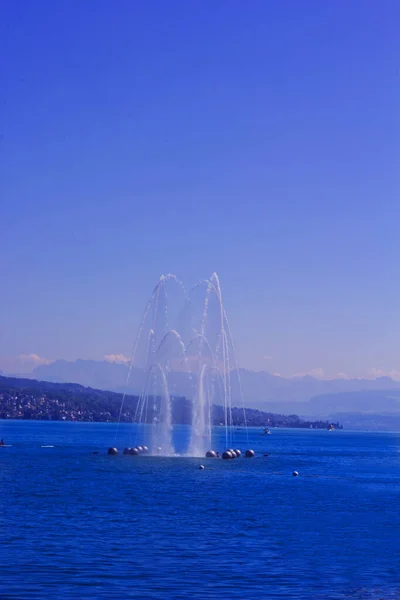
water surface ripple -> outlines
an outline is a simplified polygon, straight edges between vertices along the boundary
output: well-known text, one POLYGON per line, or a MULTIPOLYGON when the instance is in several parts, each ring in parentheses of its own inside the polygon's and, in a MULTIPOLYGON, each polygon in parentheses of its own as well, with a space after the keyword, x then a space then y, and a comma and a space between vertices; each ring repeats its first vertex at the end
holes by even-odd
MULTIPOLYGON (((230 461, 198 459, 107 456, 104 451, 114 443, 115 424, 20 422, 4 421, 0 423, 0 435, 13 447, 0 449, 0 526, 3 559, 0 563, 0 598, 8 600, 49 599, 150 599, 157 600, 200 599, 257 600, 269 598, 353 600, 400 599, 400 579, 398 575, 398 555, 400 547, 400 434, 287 430, 272 430, 271 436, 259 436, 260 430, 250 430, 251 445, 257 452, 257 459, 230 461), (301 474, 298 478, 291 477, 294 468, 301 474), (207 467, 202 471, 197 468, 201 462, 207 467), (54 448, 40 447, 52 443, 54 448)), ((120 449, 132 442, 134 426, 120 425, 117 442, 120 449)), ((225 431, 216 427, 213 432, 216 449, 223 450, 225 431)), ((235 447, 246 450, 245 431, 236 431, 235 447)), ((183 447, 188 434, 183 426, 175 432, 183 447)))

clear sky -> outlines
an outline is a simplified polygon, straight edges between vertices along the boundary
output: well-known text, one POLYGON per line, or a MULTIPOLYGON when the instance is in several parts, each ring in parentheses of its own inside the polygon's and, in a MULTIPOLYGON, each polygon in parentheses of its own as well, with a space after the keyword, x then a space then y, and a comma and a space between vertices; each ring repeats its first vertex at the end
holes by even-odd
POLYGON ((324 374, 367 375, 374 369, 400 372, 400 204, 399 200, 400 4, 397 0, 289 0, 97 1, 3 0, 0 24, 1 58, 0 355, 34 354, 51 359, 100 358, 109 353, 129 354, 142 309, 160 273, 173 272, 189 284, 218 271, 241 366, 288 374, 323 369, 324 374))

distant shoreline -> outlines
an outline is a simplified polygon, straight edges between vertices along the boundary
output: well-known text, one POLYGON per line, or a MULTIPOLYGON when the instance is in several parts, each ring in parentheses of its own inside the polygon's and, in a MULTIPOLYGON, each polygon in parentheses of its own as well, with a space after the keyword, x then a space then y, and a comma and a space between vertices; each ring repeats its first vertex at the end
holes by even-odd
MULTIPOLYGON (((24 418, 8 417, 4 418, 0 417, 0 423, 5 422, 30 422, 45 423, 88 424, 99 424, 142 425, 146 425, 151 426, 151 423, 142 423, 135 421, 122 421, 110 420, 106 421, 102 420, 87 420, 65 419, 50 419, 24 418)), ((306 426, 299 424, 276 426, 271 427, 272 430, 277 429, 292 429, 315 430, 319 431, 324 430, 328 427, 329 422, 327 422, 327 427, 318 426, 312 427, 306 426)), ((233 425, 228 427, 232 427, 236 429, 249 429, 262 430, 264 426, 256 425, 233 425)), ((187 423, 174 423, 174 426, 189 427, 192 426, 187 423)), ((216 424, 211 426, 214 428, 225 428, 225 425, 216 424)), ((336 430, 343 430, 343 426, 339 426, 336 430)))
MULTIPOLYGON (((139 396, 86 388, 78 384, 54 384, 47 382, 0 376, 0 420, 27 420, 62 422, 105 422, 116 423, 121 422, 132 423, 136 421, 139 396)), ((338 422, 332 422, 325 419, 306 420, 294 414, 288 415, 272 413, 253 408, 244 408, 232 407, 230 414, 230 426, 237 427, 245 426, 263 428, 327 429, 331 424, 336 429, 343 428, 338 422)), ((190 425, 192 421, 192 402, 186 398, 170 396, 172 424, 190 425)), ((211 419, 213 427, 224 423, 225 408, 214 403, 211 407, 211 419)), ((157 413, 157 405, 161 401, 157 395, 154 399, 154 407, 146 413, 146 423, 152 424, 157 413)))

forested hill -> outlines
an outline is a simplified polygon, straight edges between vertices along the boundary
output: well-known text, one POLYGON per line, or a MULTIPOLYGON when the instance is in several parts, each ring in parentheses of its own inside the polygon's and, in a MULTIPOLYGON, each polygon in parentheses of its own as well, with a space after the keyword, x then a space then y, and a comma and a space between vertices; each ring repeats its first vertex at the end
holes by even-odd
MULTIPOLYGON (((107 422, 118 421, 123 395, 118 393, 94 389, 75 384, 66 384, 52 383, 28 379, 13 378, 0 376, 0 419, 23 419, 107 422)), ((246 421, 249 426, 266 426, 327 428, 327 421, 305 421, 294 415, 285 416, 253 409, 246 409, 246 421)), ((174 396, 171 400, 172 406, 172 419, 174 423, 191 424, 191 402, 185 398, 174 396)), ((134 419, 139 397, 132 395, 126 395, 120 421, 131 423, 134 419)), ((242 408, 232 408, 233 426, 245 425, 244 412, 242 408)), ((224 412, 222 406, 212 406, 212 423, 218 425, 223 422, 224 412)), ((149 406, 143 413, 144 420, 152 423, 154 415, 153 408, 149 406)), ((161 401, 156 397, 156 405, 161 401)))

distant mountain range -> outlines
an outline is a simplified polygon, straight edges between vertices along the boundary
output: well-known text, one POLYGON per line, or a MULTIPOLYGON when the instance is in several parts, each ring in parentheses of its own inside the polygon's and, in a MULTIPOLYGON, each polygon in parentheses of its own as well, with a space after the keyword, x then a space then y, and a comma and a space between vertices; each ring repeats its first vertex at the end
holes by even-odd
POLYGON ((392 415, 397 413, 400 418, 400 389, 395 389, 391 389, 367 390, 318 395, 305 402, 276 403, 265 403, 269 410, 274 411, 278 406, 282 411, 284 406, 286 415, 294 411, 303 416, 323 416, 332 418, 338 413, 353 413, 362 414, 366 417, 375 414, 388 414, 392 415))
MULTIPOLYGON (((0 419, 22 419, 103 422, 119 421, 133 422, 138 416, 137 409, 139 397, 85 387, 78 384, 66 384, 40 381, 32 379, 6 377, 0 376, 0 419)), ((237 408, 232 408, 232 425, 236 427, 245 425, 259 427, 278 427, 327 429, 331 422, 318 419, 313 421, 301 419, 296 415, 277 415, 250 408, 237 408)), ((171 397, 171 415, 173 424, 192 424, 192 402, 184 397, 171 397)), ((211 408, 211 421, 215 426, 224 423, 224 408, 214 404, 211 408)), ((157 409, 153 405, 142 415, 147 423, 152 423, 160 408, 161 397, 156 397, 155 402, 157 409)), ((341 428, 340 423, 333 423, 336 430, 341 428)))
MULTIPOLYGON (((293 413, 305 416, 327 417, 337 413, 362 413, 366 414, 381 413, 400 414, 400 383, 388 377, 382 377, 374 380, 354 379, 343 379, 321 380, 309 376, 290 378, 279 377, 266 372, 257 372, 241 369, 239 371, 245 406, 252 407, 272 412, 288 414, 293 413)), ((119 392, 127 391, 132 394, 138 394, 142 391, 145 378, 144 370, 133 367, 127 388, 128 368, 126 364, 112 363, 104 361, 80 360, 72 361, 58 360, 50 364, 37 366, 30 377, 52 382, 65 383, 74 382, 88 387, 119 392)), ((194 389, 186 373, 178 371, 168 373, 168 381, 171 394, 191 398, 194 389)), ((235 375, 232 379, 232 395, 234 404, 240 406, 241 402, 238 379, 235 375)))

